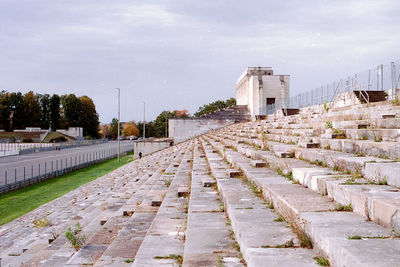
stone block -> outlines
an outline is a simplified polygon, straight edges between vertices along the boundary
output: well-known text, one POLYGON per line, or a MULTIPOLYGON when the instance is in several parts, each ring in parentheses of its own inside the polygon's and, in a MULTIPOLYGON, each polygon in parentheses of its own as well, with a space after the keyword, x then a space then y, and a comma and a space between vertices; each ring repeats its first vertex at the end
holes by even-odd
POLYGON ((178 189, 177 196, 180 197, 187 197, 189 194, 189 189, 186 187, 179 187, 178 189))
POLYGON ((125 210, 127 211, 123 211, 123 216, 131 217, 133 215, 134 211, 129 211, 125 210))
POLYGON ((265 162, 261 160, 252 160, 251 163, 252 166, 256 168, 261 168, 266 167, 266 162, 265 162))
POLYGON ((163 200, 161 196, 156 196, 152 199, 151 204, 151 206, 156 207, 157 207, 161 206, 162 202, 162 200, 163 200))
POLYGON ((292 158, 294 157, 294 153, 292 152, 281 152, 280 155, 281 158, 292 158))
POLYGON ((205 187, 211 187, 217 182, 213 179, 208 177, 203 177, 201 181, 202 181, 202 186, 205 187))
POLYGON ((306 146, 306 148, 312 149, 313 148, 319 148, 320 146, 320 144, 318 143, 307 143, 306 146))
POLYGON ((228 177, 233 178, 239 177, 241 174, 241 172, 237 170, 233 169, 229 169, 228 171, 227 169, 227 173, 228 177))

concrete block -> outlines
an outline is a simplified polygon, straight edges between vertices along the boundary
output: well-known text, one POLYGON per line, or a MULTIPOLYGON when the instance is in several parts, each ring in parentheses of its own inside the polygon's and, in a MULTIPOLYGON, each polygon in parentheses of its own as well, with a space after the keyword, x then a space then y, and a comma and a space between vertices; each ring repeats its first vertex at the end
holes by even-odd
POLYGON ((211 187, 217 182, 213 179, 208 177, 204 177, 203 179, 202 177, 201 183, 202 181, 202 186, 205 187, 211 187))
POLYGON ((252 160, 251 163, 252 166, 256 168, 261 168, 266 167, 266 162, 265 162, 261 160, 252 160))
POLYGON ((317 260, 312 259, 316 256, 311 250, 300 248, 250 248, 248 254, 248 259, 247 266, 257 267, 261 266, 276 267, 304 267, 319 266, 316 261, 317 260))
POLYGON ((177 196, 180 197, 187 197, 189 194, 189 189, 186 187, 182 187, 182 186, 178 188, 177 196))
POLYGON ((241 174, 241 172, 237 170, 233 169, 229 169, 225 172, 227 172, 228 177, 233 178, 239 177, 241 174))
POLYGON ((153 207, 157 207, 161 206, 163 199, 161 196, 154 196, 151 202, 151 206, 153 207))

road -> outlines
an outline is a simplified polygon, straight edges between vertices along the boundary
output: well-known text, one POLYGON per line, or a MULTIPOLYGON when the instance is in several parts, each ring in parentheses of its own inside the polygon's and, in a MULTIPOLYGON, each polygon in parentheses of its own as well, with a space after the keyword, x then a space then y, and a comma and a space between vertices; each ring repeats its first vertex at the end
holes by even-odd
MULTIPOLYGON (((96 159, 100 159, 117 152, 117 142, 115 141, 106 143, 59 150, 33 153, 23 155, 4 157, 0 158, 0 186, 5 185, 7 176, 7 184, 13 183, 20 180, 26 179, 47 173, 77 165, 96 159)), ((121 153, 133 149, 133 141, 121 141, 121 153)))

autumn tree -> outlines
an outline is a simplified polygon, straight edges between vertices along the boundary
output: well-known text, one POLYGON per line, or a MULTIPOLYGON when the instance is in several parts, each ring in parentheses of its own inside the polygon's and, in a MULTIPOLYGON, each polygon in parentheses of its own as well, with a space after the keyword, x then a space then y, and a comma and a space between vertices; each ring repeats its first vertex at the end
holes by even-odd
POLYGON ((100 132, 99 132, 102 137, 105 138, 109 138, 111 137, 110 126, 109 124, 104 124, 100 126, 100 132))
POLYGON ((132 136, 139 137, 139 130, 136 125, 132 122, 128 122, 123 125, 123 128, 122 135, 127 136, 132 136))

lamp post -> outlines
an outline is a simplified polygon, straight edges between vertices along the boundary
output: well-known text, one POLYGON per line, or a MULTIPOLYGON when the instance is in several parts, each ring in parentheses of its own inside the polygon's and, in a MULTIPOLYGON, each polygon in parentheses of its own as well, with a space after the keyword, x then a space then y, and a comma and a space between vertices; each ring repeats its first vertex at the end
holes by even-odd
POLYGON ((116 88, 118 91, 118 127, 117 125, 118 129, 118 137, 117 141, 118 147, 118 161, 120 161, 120 88, 116 88))
POLYGON ((145 123, 146 125, 145 116, 145 101, 142 101, 142 102, 144 105, 144 109, 143 113, 144 111, 143 116, 143 139, 145 139, 145 123))

